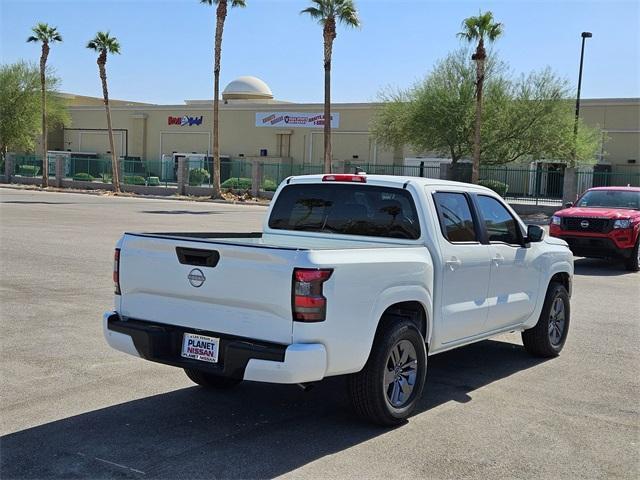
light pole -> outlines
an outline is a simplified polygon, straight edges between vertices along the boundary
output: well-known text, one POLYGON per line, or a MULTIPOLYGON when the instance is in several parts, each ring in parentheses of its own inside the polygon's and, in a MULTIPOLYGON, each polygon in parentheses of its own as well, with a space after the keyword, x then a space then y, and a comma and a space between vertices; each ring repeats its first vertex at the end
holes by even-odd
POLYGON ((577 184, 576 161, 577 138, 579 121, 580 101, 583 65, 584 58, 585 40, 592 37, 592 32, 582 32, 581 35, 582 40, 581 47, 580 61, 576 103, 574 127, 574 144, 571 161, 571 164, 565 169, 563 183, 563 202, 565 205, 574 201, 577 196, 577 184))
POLYGON ((585 44, 585 40, 592 37, 592 32, 582 32, 581 35, 582 39, 579 72, 577 92, 576 103, 575 115, 574 132, 574 137, 577 137, 578 129, 579 116, 580 104, 580 98, 582 78, 585 44))

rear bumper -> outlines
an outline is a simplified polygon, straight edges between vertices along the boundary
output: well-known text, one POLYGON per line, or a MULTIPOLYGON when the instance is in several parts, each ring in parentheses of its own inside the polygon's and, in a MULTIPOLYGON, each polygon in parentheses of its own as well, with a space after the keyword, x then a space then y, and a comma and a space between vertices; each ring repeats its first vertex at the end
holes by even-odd
POLYGON ((322 344, 293 344, 288 346, 212 332, 196 331, 181 327, 131 319, 122 321, 116 312, 106 312, 103 316, 103 327, 106 340, 112 348, 150 361, 178 367, 195 369, 226 377, 273 383, 302 383, 320 380, 326 375, 326 350, 322 344), (182 340, 184 332, 192 332, 220 338, 219 361, 213 364, 181 357, 182 340))

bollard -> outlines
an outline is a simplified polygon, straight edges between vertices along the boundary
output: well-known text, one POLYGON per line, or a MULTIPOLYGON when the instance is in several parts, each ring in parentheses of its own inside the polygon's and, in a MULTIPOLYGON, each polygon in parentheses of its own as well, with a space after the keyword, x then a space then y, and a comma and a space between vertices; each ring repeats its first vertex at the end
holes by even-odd
POLYGON ((7 153, 5 157, 5 171, 6 181, 7 183, 11 183, 12 177, 13 176, 14 162, 13 154, 7 153))
POLYGON ((62 187, 62 181, 64 176, 65 166, 65 157, 62 155, 56 155, 55 160, 55 186, 59 188, 62 187))
POLYGON ((263 174, 264 169, 262 161, 258 160, 254 160, 252 164, 252 176, 251 193, 253 197, 258 197, 260 190, 262 182, 263 174))

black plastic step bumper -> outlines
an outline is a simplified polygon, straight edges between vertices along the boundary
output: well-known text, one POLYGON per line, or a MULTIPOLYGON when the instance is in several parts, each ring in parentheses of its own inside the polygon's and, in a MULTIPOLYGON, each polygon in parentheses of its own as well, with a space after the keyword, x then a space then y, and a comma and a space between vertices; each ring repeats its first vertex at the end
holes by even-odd
POLYGON ((208 331, 190 329, 182 327, 132 319, 122 320, 116 313, 107 318, 107 326, 108 330, 130 336, 139 355, 143 358, 155 362, 173 366, 200 370, 222 376, 242 379, 249 359, 258 359, 279 362, 283 362, 287 346, 208 331), (220 338, 218 363, 211 363, 185 358, 181 356, 183 337, 184 333, 191 333, 220 338))

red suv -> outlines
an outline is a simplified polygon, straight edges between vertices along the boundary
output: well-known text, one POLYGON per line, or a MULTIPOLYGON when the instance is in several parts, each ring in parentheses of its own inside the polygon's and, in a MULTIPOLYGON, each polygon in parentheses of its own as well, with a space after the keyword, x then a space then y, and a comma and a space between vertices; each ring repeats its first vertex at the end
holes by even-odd
POLYGON ((555 213, 550 222, 550 235, 566 240, 575 256, 602 258, 622 258, 628 270, 638 271, 640 267, 639 243, 640 239, 640 187, 598 187, 587 190, 574 205, 568 204, 566 208, 555 213))

